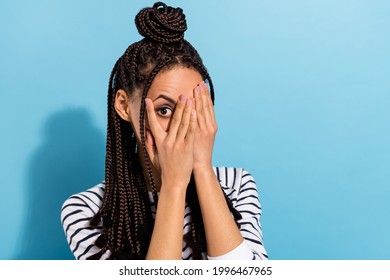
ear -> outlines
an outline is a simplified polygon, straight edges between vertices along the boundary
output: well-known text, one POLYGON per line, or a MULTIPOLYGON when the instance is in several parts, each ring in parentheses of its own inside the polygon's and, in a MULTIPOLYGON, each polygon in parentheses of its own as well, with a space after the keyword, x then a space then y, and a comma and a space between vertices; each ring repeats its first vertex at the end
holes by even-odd
POLYGON ((130 105, 129 101, 129 97, 125 91, 121 89, 117 91, 115 98, 115 102, 114 106, 116 111, 121 118, 126 121, 131 122, 130 105))

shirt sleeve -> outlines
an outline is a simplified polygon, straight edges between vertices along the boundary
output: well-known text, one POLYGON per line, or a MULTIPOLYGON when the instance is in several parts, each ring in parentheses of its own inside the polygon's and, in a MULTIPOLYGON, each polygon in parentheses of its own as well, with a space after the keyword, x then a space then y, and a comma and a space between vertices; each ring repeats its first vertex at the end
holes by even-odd
POLYGON ((214 257, 207 256, 209 260, 228 260, 247 259, 253 259, 253 255, 252 251, 248 246, 244 240, 241 244, 231 251, 225 254, 220 256, 214 257))

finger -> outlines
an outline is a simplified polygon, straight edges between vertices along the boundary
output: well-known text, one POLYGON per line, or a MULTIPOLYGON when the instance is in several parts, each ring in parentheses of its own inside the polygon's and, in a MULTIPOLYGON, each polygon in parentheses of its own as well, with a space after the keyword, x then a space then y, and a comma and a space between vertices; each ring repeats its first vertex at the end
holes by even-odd
POLYGON ((186 141, 193 143, 195 137, 195 133, 197 128, 197 113, 195 109, 192 109, 191 111, 190 122, 186 137, 186 141))
POLYGON ((146 131, 146 148, 150 158, 153 159, 156 153, 156 147, 154 139, 151 133, 151 131, 147 130, 146 131))
POLYGON ((205 127, 206 123, 205 117, 204 114, 204 109, 202 97, 201 88, 199 85, 194 89, 195 103, 196 113, 197 117, 197 121, 199 125, 200 129, 201 128, 205 127))
POLYGON ((201 90, 202 102, 204 109, 204 113, 206 124, 214 124, 215 120, 214 111, 214 107, 211 100, 211 96, 208 90, 207 84, 203 81, 200 84, 201 90))
POLYGON ((153 102, 148 98, 145 99, 146 106, 147 118, 149 125, 151 131, 156 141, 160 141, 165 134, 165 132, 161 127, 157 119, 154 108, 153 102))
POLYGON ((184 137, 185 139, 189 127, 191 115, 192 109, 193 111, 192 105, 192 101, 191 99, 187 99, 183 113, 180 125, 178 129, 177 135, 177 139, 181 139, 184 140, 184 137))
POLYGON ((215 113, 214 106, 212 101, 210 92, 207 84, 203 81, 201 85, 202 86, 204 91, 204 95, 206 96, 207 104, 206 106, 208 111, 209 116, 215 121, 215 113))
POLYGON ((183 113, 183 112, 185 108, 186 99, 185 96, 181 95, 179 98, 179 99, 175 108, 175 110, 171 119, 167 138, 172 139, 170 140, 176 139, 178 130, 180 125, 183 113))

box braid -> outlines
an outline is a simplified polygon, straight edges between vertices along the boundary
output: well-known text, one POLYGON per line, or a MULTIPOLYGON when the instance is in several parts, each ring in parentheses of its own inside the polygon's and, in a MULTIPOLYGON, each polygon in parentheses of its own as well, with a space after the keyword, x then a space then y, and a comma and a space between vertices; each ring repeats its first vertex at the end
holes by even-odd
MULTIPOLYGON (((95 227, 102 225, 102 232, 95 242, 101 250, 88 259, 99 259, 107 250, 111 252, 110 259, 145 259, 151 237, 154 222, 151 210, 147 188, 148 183, 151 188, 154 201, 157 207, 158 198, 156 184, 153 177, 151 164, 146 150, 144 125, 145 119, 145 103, 143 102, 152 83, 157 74, 177 66, 196 69, 209 84, 211 97, 214 104, 214 88, 210 77, 197 51, 189 42, 184 39, 184 33, 187 28, 185 16, 181 8, 173 8, 161 2, 156 2, 153 7, 142 9, 135 18, 136 27, 144 39, 129 46, 125 52, 116 62, 110 76, 108 88, 108 115, 105 170, 105 192, 102 207, 91 220, 90 224, 95 227), (140 113, 140 129, 141 147, 138 147, 136 136, 131 124, 121 119, 114 107, 116 92, 120 89, 124 89, 131 99, 137 93, 142 91, 140 113), (146 171, 142 169, 138 154, 143 153, 146 171)), ((192 175, 186 194, 186 200, 191 210, 192 218, 189 232, 185 234, 184 239, 193 251, 192 255, 193 259, 202 259, 202 253, 207 251, 203 222, 194 180, 192 175)), ((224 192, 226 201, 237 223, 241 216, 224 192)))

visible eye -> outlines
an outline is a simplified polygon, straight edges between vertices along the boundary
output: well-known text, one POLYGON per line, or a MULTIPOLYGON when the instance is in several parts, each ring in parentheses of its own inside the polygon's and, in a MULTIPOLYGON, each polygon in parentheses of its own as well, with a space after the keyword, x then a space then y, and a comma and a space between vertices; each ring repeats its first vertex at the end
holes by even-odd
POLYGON ((173 111, 171 108, 164 106, 165 107, 161 107, 157 109, 157 112, 160 116, 165 117, 170 117, 172 115, 173 111))

